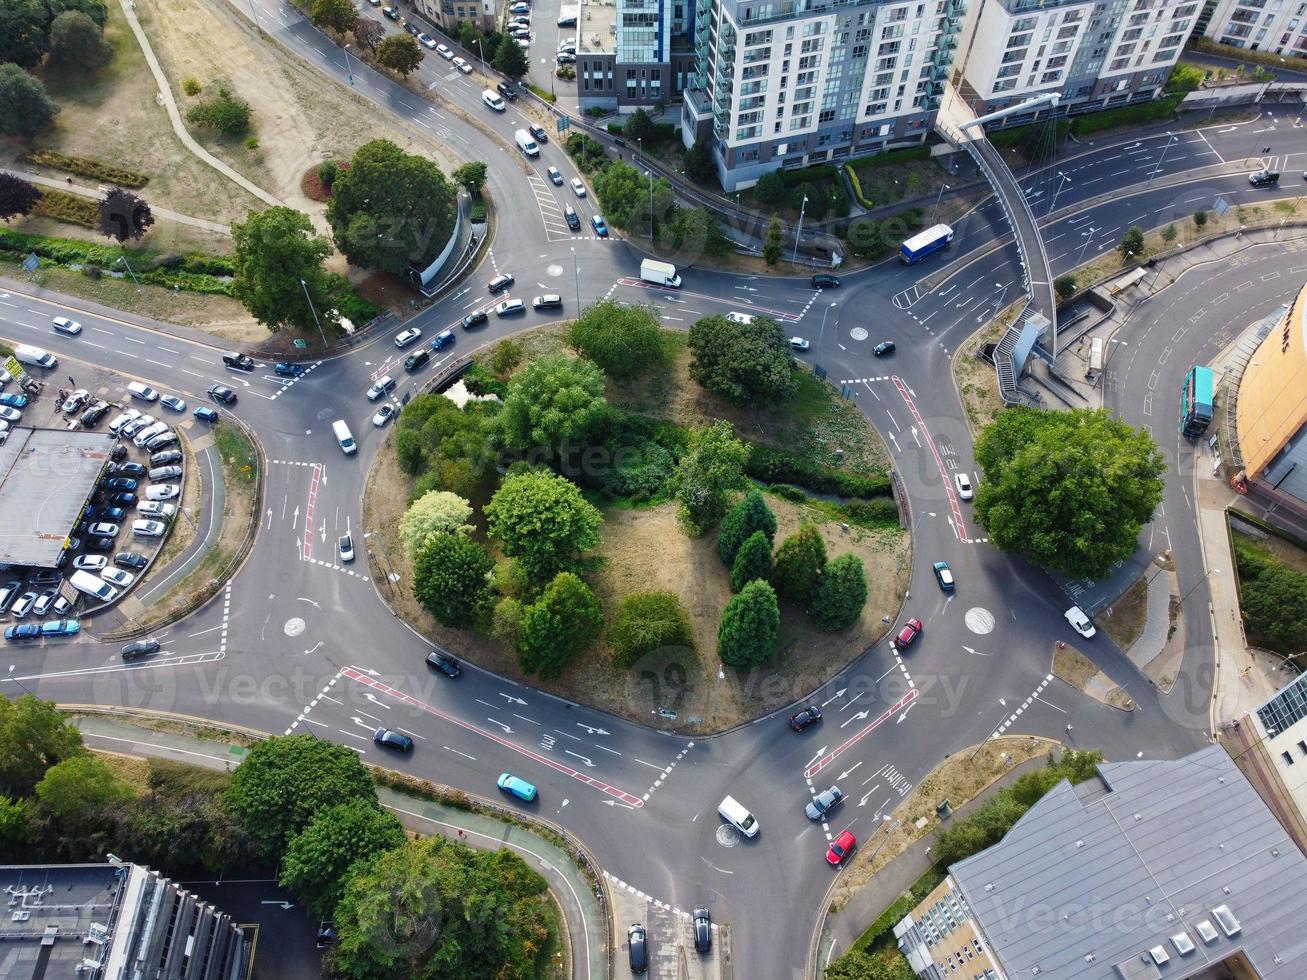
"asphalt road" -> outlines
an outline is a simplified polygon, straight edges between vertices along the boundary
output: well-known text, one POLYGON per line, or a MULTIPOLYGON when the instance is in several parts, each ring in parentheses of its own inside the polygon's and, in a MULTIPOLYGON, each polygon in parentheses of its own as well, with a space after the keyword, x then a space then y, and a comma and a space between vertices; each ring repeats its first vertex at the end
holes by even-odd
MULTIPOLYGON (((881 642, 815 693, 749 676, 770 716, 723 736, 693 740, 582 708, 469 666, 455 682, 426 671, 428 644, 389 614, 377 594, 408 583, 372 582, 365 561, 340 562, 335 538, 350 531, 359 550, 373 546, 360 532, 362 482, 382 439, 363 391, 384 372, 403 379, 395 399, 437 369, 405 377, 391 331, 287 383, 262 363, 249 375, 223 369, 216 346, 138 317, 96 311, 77 300, 34 297, 22 283, 0 282, 0 332, 11 341, 40 343, 71 363, 83 359, 198 400, 214 379, 236 386, 241 416, 257 431, 269 461, 264 521, 252 557, 220 597, 169 631, 159 657, 125 668, 113 649, 92 643, 14 650, 15 681, 60 702, 118 704, 172 711, 274 731, 305 731, 349 745, 369 760, 492 797, 497 774, 511 770, 541 787, 537 809, 584 839, 609 873, 679 910, 706 902, 717 922, 731 922, 738 976, 801 976, 812 926, 833 872, 822 858, 829 837, 847 827, 864 840, 940 759, 999 730, 1063 737, 1072 724, 1077 744, 1102 746, 1111 758, 1185 753, 1204 742, 1206 708, 1201 656, 1185 666, 1199 680, 1191 696, 1163 698, 1103 635, 1081 646, 1139 705, 1127 715, 1080 696, 1046 674, 1054 640, 1074 638, 1061 615, 1069 600, 1047 575, 991 548, 951 486, 954 470, 975 471, 969 438, 948 370, 956 345, 1021 289, 1012 246, 981 254, 1006 228, 986 207, 963 220, 951 256, 910 269, 893 261, 847 277, 839 290, 813 291, 804 277, 751 277, 689 268, 680 292, 650 289, 638 280, 639 252, 618 240, 568 233, 556 216, 568 202, 586 219, 596 206, 534 173, 548 164, 575 175, 555 142, 530 166, 511 146, 511 132, 525 121, 520 101, 501 117, 479 106, 484 79, 463 76, 432 55, 421 77, 448 105, 428 108, 413 93, 364 70, 355 71, 355 90, 470 158, 485 159, 502 220, 488 262, 462 287, 412 320, 427 336, 493 301, 483 284, 495 271, 515 274, 514 296, 559 292, 567 315, 598 297, 657 302, 669 326, 686 327, 700 315, 734 309, 767 313, 814 342, 811 354, 835 380, 849 380, 863 411, 885 437, 910 500, 915 557, 904 615, 924 619, 926 631, 903 657, 881 642), (829 826, 807 821, 801 811, 811 792, 838 781, 850 798, 829 826), (745 842, 716 818, 716 804, 728 791, 754 811, 763 830, 745 842), (418 741, 413 755, 398 758, 373 747, 370 733, 377 726, 402 728, 418 741), (825 720, 799 736, 783 720, 797 700, 824 704, 825 720), (71 308, 88 329, 79 339, 53 334, 48 319, 71 308), (329 429, 338 417, 347 420, 361 446, 357 456, 342 456, 329 429), (940 593, 929 566, 946 559, 959 579, 955 595, 940 593), (899 345, 893 358, 875 359, 869 348, 883 338, 899 345)), ((1307 141, 1295 126, 1264 120, 1169 139, 1163 136, 1094 147, 1024 181, 1034 199, 1059 215, 1044 231, 1055 271, 1114 246, 1127 226, 1183 218, 1223 197, 1234 203, 1299 194, 1283 155, 1284 186, 1253 192, 1244 176, 1197 176, 1179 186, 1148 186, 1276 143, 1279 154, 1307 154, 1307 141)), ((291 49, 344 80, 339 52, 296 16, 264 4, 260 22, 291 49)), ((530 312, 459 336, 444 358, 545 320, 530 312)), ((1176 551, 1194 547, 1194 531, 1171 496, 1183 487, 1168 481, 1167 532, 1176 551)), ((1115 391, 1137 392, 1138 380, 1122 364, 1112 367, 1115 391)), ((1272 308, 1287 279, 1263 299, 1272 308)))

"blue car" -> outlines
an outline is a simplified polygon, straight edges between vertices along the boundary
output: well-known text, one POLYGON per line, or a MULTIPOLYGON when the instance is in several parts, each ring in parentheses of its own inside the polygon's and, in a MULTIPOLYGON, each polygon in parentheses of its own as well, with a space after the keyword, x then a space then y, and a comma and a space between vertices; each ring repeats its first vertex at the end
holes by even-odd
POLYGON ((71 636, 80 633, 80 624, 78 619, 63 619, 46 622, 41 625, 41 631, 44 636, 71 636))
POLYGON ((4 636, 7 641, 24 641, 40 638, 42 630, 42 625, 35 623, 29 624, 19 624, 10 626, 5 629, 4 636))
POLYGON ((121 507, 111 506, 102 509, 97 516, 97 520, 112 523, 120 523, 126 518, 127 514, 126 510, 121 507))
POLYGON ((29 400, 26 395, 7 393, 0 393, 0 405, 21 409, 27 406, 29 400))
POLYGON ((590 220, 595 231, 599 237, 608 237, 608 230, 605 221, 601 216, 593 215, 590 220))
POLYGON ((454 342, 455 336, 452 329, 445 329, 436 335, 430 342, 430 348, 434 350, 439 350, 454 342))
POLYGON ((111 491, 136 491, 138 484, 137 479, 126 477, 113 477, 103 484, 104 488, 111 491))
POLYGON ((304 374, 305 370, 301 365, 284 362, 277 362, 274 367, 274 371, 277 376, 284 377, 295 378, 304 374))
POLYGON ((109 499, 114 506, 125 508, 130 507, 134 507, 138 502, 138 497, 135 493, 129 492, 119 492, 111 495, 109 499))
POLYGON ((196 418, 206 422, 213 423, 218 421, 219 417, 218 413, 214 410, 205 406, 200 406, 195 409, 193 414, 196 418))
POLYGON ((514 776, 509 773, 503 773, 498 777, 497 784, 499 789, 513 795, 526 802, 532 802, 536 799, 537 791, 535 786, 518 777, 514 776))

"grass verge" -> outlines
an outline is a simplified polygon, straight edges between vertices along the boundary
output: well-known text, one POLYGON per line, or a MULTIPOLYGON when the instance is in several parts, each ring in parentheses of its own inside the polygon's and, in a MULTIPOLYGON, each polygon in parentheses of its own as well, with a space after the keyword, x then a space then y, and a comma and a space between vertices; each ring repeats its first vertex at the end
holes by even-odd
POLYGON ((1143 631, 1147 616, 1148 579, 1151 575, 1161 573, 1154 571, 1137 579, 1110 607, 1110 615, 1101 614, 1094 620, 1099 628, 1103 629, 1122 651, 1128 651, 1143 631))

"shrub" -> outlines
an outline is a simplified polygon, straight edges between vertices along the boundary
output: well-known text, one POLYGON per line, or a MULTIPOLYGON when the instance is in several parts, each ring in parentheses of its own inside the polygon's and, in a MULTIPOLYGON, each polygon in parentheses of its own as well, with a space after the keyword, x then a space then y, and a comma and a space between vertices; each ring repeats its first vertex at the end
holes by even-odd
POLYGON ((732 591, 737 593, 748 583, 756 579, 765 581, 770 577, 773 567, 770 541, 762 531, 756 531, 745 540, 737 552, 730 573, 730 586, 732 591))
POLYGON ((571 572, 561 572, 549 583, 538 601, 525 610, 521 619, 518 640, 519 664, 524 672, 537 674, 546 680, 559 677, 578 655, 591 647, 600 634, 603 624, 602 606, 587 585, 571 572))
POLYGON ((1055 291, 1059 300, 1066 301, 1075 294, 1077 287, 1076 277, 1072 274, 1066 274, 1056 278, 1054 285, 1055 291))
POLYGON ((816 527, 805 521, 797 532, 784 540, 777 551, 771 580, 782 600, 805 604, 810 600, 825 569, 827 558, 824 540, 816 527))
POLYGON ((827 632, 834 632, 846 629, 858 621, 867 598, 867 586, 863 562, 857 555, 847 554, 836 559, 828 565, 816 586, 808 612, 811 619, 818 628, 827 632))
POLYGON ((248 103, 234 96, 224 87, 220 87, 216 97, 192 107, 187 114, 187 119, 195 125, 214 129, 225 135, 234 136, 245 134, 249 127, 252 110, 248 103))
POLYGON ((21 156, 22 162, 51 168, 126 188, 138 189, 147 183, 148 177, 140 173, 124 169, 93 159, 68 155, 51 150, 31 150, 21 156))
POLYGON ((1174 115, 1176 107, 1184 97, 1183 93, 1178 93, 1155 100, 1078 116, 1071 121, 1071 132, 1078 138, 1120 126, 1142 124, 1169 119, 1174 115))
POLYGON ((780 483, 769 484, 768 491, 790 502, 803 503, 807 501, 808 497, 807 493, 800 488, 790 484, 780 483))
POLYGON ((845 167, 868 168, 874 168, 897 165, 904 162, 916 160, 929 160, 931 156, 931 149, 928 145, 918 146, 880 152, 869 157, 858 159, 853 161, 845 167))
POLYGON ((182 88, 185 94, 192 97, 199 94, 202 90, 201 83, 193 76, 187 76, 182 83, 182 88))
POLYGON ((819 466, 795 454, 758 443, 751 443, 745 465, 745 474, 763 483, 785 483, 801 487, 813 493, 828 494, 850 497, 871 498, 890 494, 891 486, 888 476, 883 473, 875 476, 839 471, 819 466))
POLYGON ((497 345, 491 355, 489 362, 490 371, 498 378, 506 378, 517 366, 521 362, 523 354, 521 346, 510 340, 504 340, 497 345))
POLYGON ((718 543, 719 556, 726 565, 731 566, 744 542, 755 533, 759 532, 764 535, 768 549, 770 549, 777 527, 775 516, 767 506, 761 491, 752 487, 740 502, 729 511, 722 522, 718 543))
POLYGON ((395 442, 398 466, 406 475, 415 476, 424 468, 425 461, 420 438, 416 431, 409 429, 402 429, 397 432, 395 442))
POLYGON ((723 663, 743 670, 760 666, 775 655, 779 634, 779 612, 775 592, 767 582, 760 580, 749 581, 730 601, 722 614, 718 632, 718 654, 723 663))
POLYGON ((98 228, 100 207, 96 200, 54 189, 46 189, 33 207, 31 213, 92 229, 98 228))
POLYGON ((624 135, 624 129, 623 125, 616 123, 608 123, 605 128, 611 134, 620 137, 624 135))
POLYGON ((879 497, 869 500, 855 499, 841 505, 840 509, 851 522, 860 526, 871 528, 891 527, 899 525, 900 517, 898 506, 893 497, 879 497))
POLYGON ((676 594, 668 591, 636 592, 621 599, 608 631, 607 642, 613 656, 614 665, 620 668, 629 668, 641 657, 654 650, 670 646, 693 647, 693 636, 689 620, 676 594))

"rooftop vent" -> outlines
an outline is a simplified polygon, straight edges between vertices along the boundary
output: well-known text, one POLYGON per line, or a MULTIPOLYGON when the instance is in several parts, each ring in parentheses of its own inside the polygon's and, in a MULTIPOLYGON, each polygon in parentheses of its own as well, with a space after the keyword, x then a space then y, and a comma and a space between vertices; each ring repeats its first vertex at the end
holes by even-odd
POLYGON ((1203 919, 1196 924, 1195 928, 1200 937, 1205 943, 1210 944, 1214 943, 1218 938, 1218 933, 1208 920, 1203 919))
POLYGON ((1233 937, 1241 931, 1241 925, 1227 905, 1221 905, 1211 910, 1211 914, 1228 937, 1233 937))
POLYGON ((1180 932, 1170 937, 1171 942, 1178 953, 1183 956, 1194 951, 1196 947, 1186 932, 1180 932))
POLYGON ((1149 955, 1155 964, 1160 966, 1168 962, 1170 958, 1162 944, 1149 949, 1149 955))

